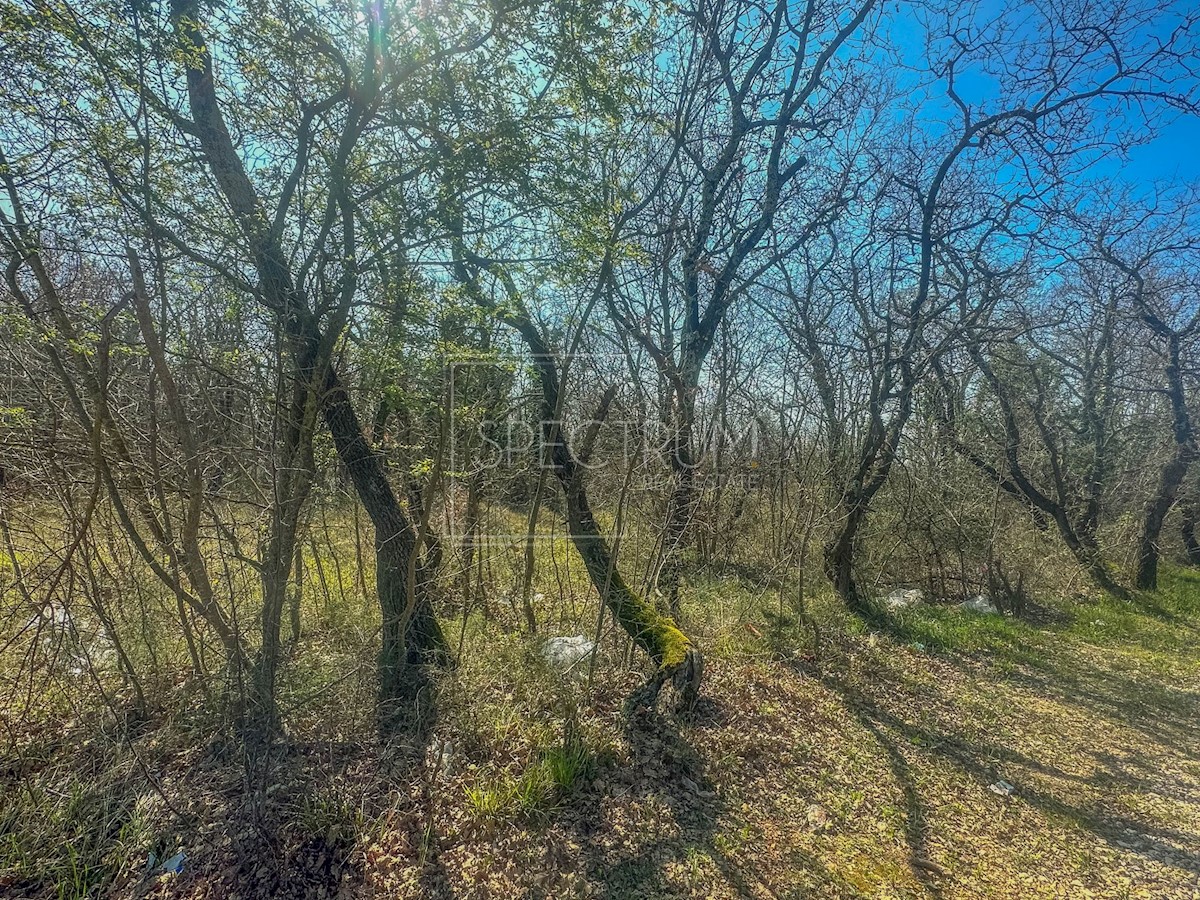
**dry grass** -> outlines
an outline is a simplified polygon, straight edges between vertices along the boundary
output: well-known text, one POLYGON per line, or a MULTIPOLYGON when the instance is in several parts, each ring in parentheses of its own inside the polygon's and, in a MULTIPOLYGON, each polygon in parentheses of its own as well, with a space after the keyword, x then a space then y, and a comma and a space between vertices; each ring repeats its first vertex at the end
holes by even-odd
MULTIPOLYGON (((693 581, 688 618, 710 652, 704 703, 691 721, 625 719, 621 703, 641 676, 618 635, 608 633, 589 695, 585 676, 563 680, 542 666, 535 641, 469 620, 464 663, 440 688, 440 714, 430 746, 378 740, 371 707, 369 630, 327 627, 308 634, 284 675, 289 740, 266 757, 250 758, 203 699, 184 685, 157 699, 155 720, 132 727, 97 705, 58 710, 11 733, 0 825, 0 889, 13 897, 935 897, 1194 897, 1200 889, 1200 754, 1194 734, 1200 715, 1200 585, 1193 575, 1173 573, 1169 587, 1132 608, 1109 603, 1064 603, 1038 625, 935 607, 906 611, 874 632, 845 617, 827 597, 814 602, 823 642, 813 649, 809 631, 765 616, 774 601, 732 578, 693 581), (182 875, 144 876, 146 853, 168 855, 181 847, 189 855, 182 875), (1017 787, 1011 798, 987 790, 999 778, 1017 787)), ((561 596, 579 618, 554 622, 556 634, 585 630, 593 610, 584 597, 561 596)))

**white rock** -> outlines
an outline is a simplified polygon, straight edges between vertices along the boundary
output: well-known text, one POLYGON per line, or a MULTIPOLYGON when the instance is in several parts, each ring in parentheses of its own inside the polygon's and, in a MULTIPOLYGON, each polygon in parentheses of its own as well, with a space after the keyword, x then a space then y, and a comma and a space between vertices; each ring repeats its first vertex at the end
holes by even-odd
POLYGON ((552 666, 561 671, 565 671, 591 656, 597 645, 583 634, 572 637, 556 637, 548 639, 543 645, 541 651, 543 658, 552 666))
POLYGON ((965 601, 960 605, 962 609, 985 614, 1000 614, 999 610, 991 601, 987 596, 980 594, 969 600, 965 601))

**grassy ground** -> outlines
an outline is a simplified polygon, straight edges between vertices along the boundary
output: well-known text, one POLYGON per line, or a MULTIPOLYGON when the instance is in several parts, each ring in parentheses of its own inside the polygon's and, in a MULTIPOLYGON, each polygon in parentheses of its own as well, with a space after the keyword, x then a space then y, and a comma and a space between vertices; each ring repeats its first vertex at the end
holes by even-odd
MULTIPOLYGON (((708 651, 705 699, 690 721, 624 717, 621 703, 642 676, 618 635, 607 633, 596 670, 560 677, 541 665, 535 640, 469 619, 462 666, 442 684, 433 741, 422 747, 376 737, 371 706, 371 628, 351 626, 353 611, 320 615, 289 663, 282 697, 290 740, 264 767, 246 754, 192 684, 158 686, 154 721, 127 729, 107 706, 84 705, 64 690, 53 713, 9 726, 14 755, 4 763, 0 817, 0 895, 17 897, 752 897, 1200 897, 1200 574, 1169 570, 1163 590, 1131 604, 1074 601, 1038 610, 1026 621, 928 605, 902 610, 872 629, 848 618, 826 597, 810 603, 820 634, 768 615, 776 601, 734 577, 692 579, 685 619, 708 651), (145 876, 147 852, 165 857, 182 848, 189 855, 181 875, 145 876), (999 779, 1014 785, 1011 797, 988 790, 999 779)), ((591 633, 595 610, 575 573, 568 572, 551 614, 550 634, 591 633)))

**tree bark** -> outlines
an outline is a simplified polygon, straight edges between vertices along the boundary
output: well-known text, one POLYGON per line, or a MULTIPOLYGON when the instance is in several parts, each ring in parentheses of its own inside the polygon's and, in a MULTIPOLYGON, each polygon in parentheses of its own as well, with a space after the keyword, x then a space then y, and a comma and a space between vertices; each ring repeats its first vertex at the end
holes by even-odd
POLYGON ((380 700, 388 705, 417 700, 428 683, 428 665, 448 662, 445 640, 421 581, 416 592, 409 592, 408 573, 417 551, 417 533, 409 517, 401 507, 384 470, 383 461, 371 448, 347 394, 331 365, 327 375, 323 414, 338 454, 375 529, 376 584, 382 616, 382 638, 379 660, 380 700))
MULTIPOLYGON (((400 700, 427 697, 425 663, 446 658, 444 639, 423 590, 409 590, 409 575, 418 550, 416 531, 389 484, 381 458, 374 453, 331 360, 332 341, 341 328, 322 329, 297 286, 277 228, 271 228, 253 186, 228 131, 215 90, 211 56, 199 26, 196 0, 172 0, 171 15, 190 61, 187 70, 188 103, 194 117, 194 131, 213 174, 249 244, 258 274, 263 303, 280 317, 283 327, 310 360, 324 362, 322 413, 338 453, 375 528, 377 587, 383 622, 379 662, 380 696, 383 706, 394 708, 400 700)), ((354 282, 343 280, 341 305, 337 317, 343 324, 354 282)), ((373 67, 368 66, 364 96, 376 90, 373 67)), ((344 137, 353 139, 353 117, 344 137)), ((341 182, 330 185, 331 195, 339 191, 341 182)), ((366 115, 361 96, 357 114, 366 115)))
POLYGON ((296 539, 294 550, 294 571, 292 592, 289 604, 290 634, 290 640, 293 646, 299 642, 302 631, 301 613, 304 590, 305 573, 302 541, 296 539))
POLYGON ((824 551, 824 570, 836 593, 851 611, 868 617, 874 613, 867 598, 861 594, 854 578, 854 558, 859 530, 866 517, 866 507, 863 503, 852 502, 840 526, 826 545, 824 551))
POLYGON ((1181 535, 1188 564, 1195 567, 1200 567, 1200 543, 1196 536, 1196 528, 1197 518, 1195 506, 1191 503, 1185 503, 1182 507, 1181 535))
POLYGON ((1175 501, 1190 464, 1192 455, 1182 446, 1163 469, 1155 495, 1147 502, 1137 554, 1136 586, 1140 589, 1150 590, 1158 588, 1158 565, 1160 557, 1159 541, 1163 524, 1175 501))
POLYGON ((680 614, 680 591, 683 567, 683 555, 691 534, 690 524, 696 508, 695 463, 690 449, 692 428, 690 420, 681 430, 671 454, 674 483, 668 503, 664 540, 664 554, 659 581, 672 616, 677 618, 680 614))
POLYGON ((1165 518, 1176 500, 1191 463, 1198 455, 1180 362, 1181 349, 1179 335, 1168 328, 1162 320, 1153 314, 1143 300, 1143 319, 1161 336, 1165 338, 1167 346, 1166 389, 1172 412, 1172 433, 1175 445, 1175 452, 1162 470, 1155 495, 1147 502, 1139 544, 1135 585, 1140 589, 1156 589, 1158 585, 1159 540, 1165 518))

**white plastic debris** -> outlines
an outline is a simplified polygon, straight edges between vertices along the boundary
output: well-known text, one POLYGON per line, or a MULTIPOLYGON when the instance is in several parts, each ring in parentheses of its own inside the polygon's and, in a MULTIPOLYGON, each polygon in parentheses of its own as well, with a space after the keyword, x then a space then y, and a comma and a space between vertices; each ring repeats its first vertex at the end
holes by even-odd
POLYGON ((82 677, 92 670, 114 668, 116 661, 116 654, 111 641, 97 622, 86 616, 77 616, 57 601, 50 601, 29 618, 22 631, 40 642, 40 646, 49 653, 55 665, 60 667, 72 677, 82 677))
POLYGON ((1004 780, 1000 780, 989 785, 988 790, 1000 796, 1009 797, 1013 795, 1016 789, 1014 785, 1004 780))
POLYGON ((556 637, 548 639, 543 645, 541 652, 544 659, 552 666, 560 671, 567 671, 592 655, 596 648, 596 644, 583 635, 577 635, 572 637, 556 637))
POLYGON ((449 776, 454 758, 455 747, 452 740, 434 737, 429 746, 429 754, 434 765, 440 770, 441 775, 444 779, 449 776))
POLYGON ((183 871, 186 858, 185 852, 181 850, 161 863, 153 851, 148 854, 146 868, 146 875, 150 876, 168 873, 179 874, 183 871))
POLYGON ((962 609, 979 613, 997 615, 1001 612, 991 601, 986 595, 980 594, 960 604, 962 609))
POLYGON ((46 604, 27 620, 22 631, 26 631, 32 634, 41 634, 43 639, 56 640, 55 632, 68 632, 72 623, 69 610, 52 600, 46 604))
POLYGON ((923 591, 919 589, 895 589, 885 597, 885 603, 888 608, 896 609, 906 608, 919 603, 924 599, 923 591))

